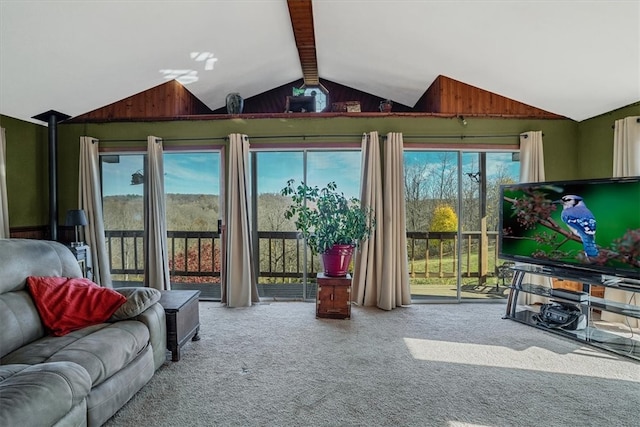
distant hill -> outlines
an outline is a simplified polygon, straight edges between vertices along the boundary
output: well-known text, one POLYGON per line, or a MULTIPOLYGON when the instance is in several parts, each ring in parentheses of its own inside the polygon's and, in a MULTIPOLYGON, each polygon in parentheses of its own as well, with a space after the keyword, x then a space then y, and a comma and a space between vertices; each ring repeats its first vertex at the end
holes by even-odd
MULTIPOLYGON (((166 195, 167 227, 169 231, 217 231, 217 222, 220 217, 219 196, 215 195, 191 194, 170 194, 166 195)), ((106 230, 143 230, 143 200, 141 195, 118 195, 103 197, 104 221, 106 230)))

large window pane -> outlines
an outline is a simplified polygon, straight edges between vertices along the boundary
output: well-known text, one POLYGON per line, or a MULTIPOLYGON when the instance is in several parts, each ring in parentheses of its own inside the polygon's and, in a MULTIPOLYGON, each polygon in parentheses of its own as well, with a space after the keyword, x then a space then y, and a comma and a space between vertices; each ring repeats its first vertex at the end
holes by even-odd
POLYGON ((220 210, 220 152, 164 152, 166 211, 170 276, 173 289, 200 289, 202 299, 220 299, 220 271, 222 250, 220 237, 218 233, 218 221, 221 217, 220 210))
MULTIPOLYGON (((173 289, 198 289, 202 291, 201 298, 219 298, 221 249, 217 223, 220 216, 220 187, 219 183, 221 158, 219 152, 178 152, 164 153, 166 211, 170 274, 173 289)), ((145 187, 144 154, 104 154, 101 158, 105 230, 112 274, 115 287, 143 281, 144 263, 144 207, 145 187)))
POLYGON ((509 152, 443 152, 411 151, 405 153, 405 186, 407 206, 407 225, 409 237, 409 259, 413 299, 437 299, 441 298, 486 299, 505 298, 506 292, 500 278, 496 276, 498 262, 496 243, 498 220, 497 213, 499 184, 518 180, 519 164, 516 157, 509 152), (458 196, 458 177, 460 177, 460 193, 458 196))
POLYGON ((405 151, 404 155, 406 218, 408 237, 408 257, 412 297, 417 300, 428 298, 436 299, 457 297, 458 255, 457 251, 458 207, 458 156, 457 152, 415 151, 405 151))
POLYGON ((264 286, 259 286, 260 296, 266 296, 301 297, 301 273, 304 269, 304 247, 297 239, 297 234, 294 221, 286 219, 283 214, 289 204, 290 199, 280 194, 281 189, 286 186, 288 180, 293 179, 299 184, 304 178, 303 173, 303 151, 298 151, 270 152, 256 152, 257 176, 256 186, 259 265, 258 283, 264 286))
POLYGON ((144 213, 143 196, 143 182, 144 154, 129 154, 125 155, 101 155, 103 211, 107 248, 111 265, 112 278, 115 286, 124 285, 128 282, 142 282, 144 267, 143 244, 144 213))
POLYGON ((359 197, 361 156, 359 151, 282 151, 254 152, 256 163, 256 182, 254 191, 257 195, 258 246, 260 271, 258 279, 261 297, 287 298, 315 298, 314 278, 321 265, 317 256, 312 256, 309 249, 297 237, 297 231, 293 220, 286 220, 283 214, 290 202, 289 198, 280 195, 280 190, 286 186, 288 180, 294 179, 297 184, 303 181, 312 186, 325 187, 329 181, 335 181, 339 190, 349 197, 359 197), (302 284, 305 273, 309 279, 304 289, 302 284))

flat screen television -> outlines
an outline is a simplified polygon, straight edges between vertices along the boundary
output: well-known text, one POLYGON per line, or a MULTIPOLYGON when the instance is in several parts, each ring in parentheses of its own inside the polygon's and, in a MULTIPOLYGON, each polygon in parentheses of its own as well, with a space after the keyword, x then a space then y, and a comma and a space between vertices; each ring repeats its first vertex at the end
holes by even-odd
POLYGON ((500 258, 524 263, 533 264, 580 274, 588 272, 640 281, 640 177, 623 178, 562 181, 532 183, 506 184, 500 186, 500 219, 498 249, 500 258))

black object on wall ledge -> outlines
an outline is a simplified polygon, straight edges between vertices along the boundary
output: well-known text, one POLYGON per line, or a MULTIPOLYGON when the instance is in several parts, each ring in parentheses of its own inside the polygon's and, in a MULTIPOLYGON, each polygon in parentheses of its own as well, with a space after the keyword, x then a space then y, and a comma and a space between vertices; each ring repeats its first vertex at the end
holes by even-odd
POLYGON ((289 113, 292 112, 315 112, 315 96, 287 96, 286 101, 285 112, 289 113))

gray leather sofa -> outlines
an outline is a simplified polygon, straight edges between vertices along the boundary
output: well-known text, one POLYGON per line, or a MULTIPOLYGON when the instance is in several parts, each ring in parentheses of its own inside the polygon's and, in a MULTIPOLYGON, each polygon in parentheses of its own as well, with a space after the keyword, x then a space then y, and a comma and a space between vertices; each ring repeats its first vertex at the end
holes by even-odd
POLYGON ((127 306, 132 317, 89 326, 62 336, 54 336, 47 333, 25 283, 28 276, 81 277, 81 271, 77 261, 69 249, 60 243, 50 241, 19 239, 0 239, 0 426, 100 426, 107 420, 150 380, 156 370, 166 362, 166 329, 165 312, 154 296, 157 291, 146 288, 129 288, 129 292, 122 291, 127 297, 127 306), (141 298, 138 289, 144 294, 141 298))

